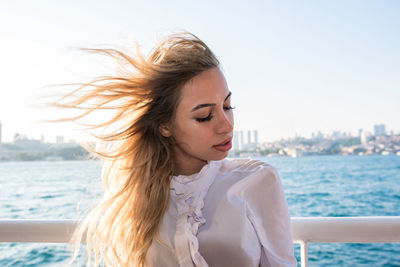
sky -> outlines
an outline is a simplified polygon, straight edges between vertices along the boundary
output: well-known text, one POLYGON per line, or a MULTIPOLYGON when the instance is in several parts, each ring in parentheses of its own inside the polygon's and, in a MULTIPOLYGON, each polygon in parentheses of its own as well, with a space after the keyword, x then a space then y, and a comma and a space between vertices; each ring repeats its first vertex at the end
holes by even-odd
POLYGON ((38 123, 53 114, 49 110, 36 105, 37 97, 46 85, 87 81, 99 75, 113 72, 113 64, 100 56, 89 55, 76 50, 81 47, 133 46, 133 40, 138 41, 146 52, 165 35, 181 31, 191 31, 209 45, 220 61, 232 95, 236 130, 259 130, 259 141, 270 141, 297 136, 309 137, 314 132, 330 133, 339 130, 357 135, 359 129, 372 131, 375 124, 385 124, 387 129, 400 134, 400 1, 315 1, 143 1, 46 1, 42 0, 34 1, 2 0, 0 5, 0 115, 3 142, 11 142, 15 133, 24 134, 31 138, 39 138, 44 135, 46 141, 53 141, 57 135, 78 139, 82 134, 76 126, 70 124, 38 123))

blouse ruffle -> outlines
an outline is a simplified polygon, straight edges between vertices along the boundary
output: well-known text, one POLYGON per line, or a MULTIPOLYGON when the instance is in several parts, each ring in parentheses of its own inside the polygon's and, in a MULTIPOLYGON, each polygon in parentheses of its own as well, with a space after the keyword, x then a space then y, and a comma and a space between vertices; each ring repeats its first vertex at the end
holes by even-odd
POLYGON ((181 175, 177 176, 173 176, 170 186, 171 198, 176 204, 178 213, 174 241, 176 253, 180 266, 185 266, 208 267, 207 263, 199 252, 199 243, 197 237, 198 230, 200 226, 206 223, 206 221, 202 214, 202 210, 204 206, 204 200, 209 188, 214 181, 218 170, 217 164, 221 164, 217 161, 209 161, 208 164, 203 167, 199 173, 187 176, 181 175))

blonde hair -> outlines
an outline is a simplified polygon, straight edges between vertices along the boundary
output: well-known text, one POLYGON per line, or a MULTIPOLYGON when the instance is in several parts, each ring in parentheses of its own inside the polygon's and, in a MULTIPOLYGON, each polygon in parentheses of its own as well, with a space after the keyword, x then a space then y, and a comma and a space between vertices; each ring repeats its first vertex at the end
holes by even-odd
POLYGON ((161 124, 172 122, 180 97, 183 85, 203 71, 219 66, 219 62, 210 49, 198 38, 189 32, 167 36, 146 58, 139 51, 133 57, 117 49, 83 49, 89 52, 104 54, 111 57, 118 63, 119 69, 115 75, 98 77, 90 82, 82 84, 79 88, 62 98, 56 105, 60 107, 81 110, 80 115, 67 119, 77 121, 98 110, 112 109, 117 112, 107 121, 94 125, 94 128, 106 128, 119 123, 118 128, 115 132, 98 136, 102 141, 109 145, 106 150, 93 150, 93 152, 104 160, 102 175, 105 193, 101 201, 82 222, 75 234, 76 249, 74 259, 82 239, 86 239, 88 255, 88 266, 92 265, 98 266, 100 262, 112 266, 144 266, 147 252, 154 238, 158 236, 159 226, 168 206, 170 181, 175 169, 173 148, 174 140, 161 135, 159 128, 161 124), (91 260, 94 253, 94 262, 91 260))

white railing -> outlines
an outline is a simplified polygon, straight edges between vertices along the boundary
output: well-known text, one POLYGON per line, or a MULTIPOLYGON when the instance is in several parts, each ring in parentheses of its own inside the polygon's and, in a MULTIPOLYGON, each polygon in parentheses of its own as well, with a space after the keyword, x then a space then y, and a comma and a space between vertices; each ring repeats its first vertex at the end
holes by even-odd
MULTIPOLYGON (((308 267, 308 243, 389 243, 400 242, 400 216, 385 217, 296 217, 292 218, 292 226, 294 243, 299 243, 301 247, 301 267, 308 267)), ((34 242, 67 243, 79 221, 75 220, 0 220, 0 242, 34 242)))
POLYGON ((389 243, 400 242, 400 216, 384 216, 382 217, 302 217, 292 218, 293 239, 295 243, 300 243, 301 267, 308 267, 308 243, 389 243))

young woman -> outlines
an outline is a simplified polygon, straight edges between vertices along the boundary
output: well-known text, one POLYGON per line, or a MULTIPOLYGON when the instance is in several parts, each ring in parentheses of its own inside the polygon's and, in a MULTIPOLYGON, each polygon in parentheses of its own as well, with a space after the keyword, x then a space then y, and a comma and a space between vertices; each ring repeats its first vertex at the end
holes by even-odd
POLYGON ((93 251, 96 265, 101 261, 110 266, 297 266, 294 256, 289 213, 277 171, 271 166, 263 162, 247 159, 226 159, 231 146, 234 125, 230 92, 216 57, 204 43, 192 34, 185 33, 169 36, 153 50, 149 57, 144 57, 137 53, 134 57, 114 49, 89 49, 88 52, 103 53, 114 58, 120 67, 116 75, 98 78, 86 84, 61 100, 58 106, 83 110, 83 114, 71 119, 78 120, 93 112, 104 109, 115 110, 114 116, 95 127, 113 130, 99 138, 110 145, 105 149, 93 151, 104 159, 103 175, 105 190, 104 197, 96 208, 90 212, 76 233, 78 243, 86 236, 90 263, 93 251))

